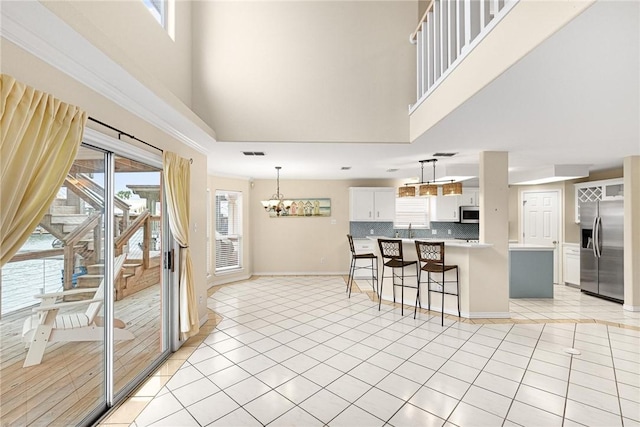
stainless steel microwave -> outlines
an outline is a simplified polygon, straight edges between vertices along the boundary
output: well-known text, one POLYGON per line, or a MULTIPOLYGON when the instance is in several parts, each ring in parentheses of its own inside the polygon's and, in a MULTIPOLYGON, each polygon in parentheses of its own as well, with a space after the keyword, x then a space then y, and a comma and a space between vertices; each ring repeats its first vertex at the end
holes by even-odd
POLYGON ((460 206, 460 213, 459 217, 461 223, 480 223, 480 212, 478 206, 460 206))

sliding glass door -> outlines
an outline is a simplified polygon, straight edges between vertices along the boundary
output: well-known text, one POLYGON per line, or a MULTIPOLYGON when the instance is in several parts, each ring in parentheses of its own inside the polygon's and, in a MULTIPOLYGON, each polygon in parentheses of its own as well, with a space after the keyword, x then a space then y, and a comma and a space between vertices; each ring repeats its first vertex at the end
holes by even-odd
POLYGON ((23 247, 1 271, 0 364, 0 399, 2 403, 0 425, 75 425, 91 423, 135 387, 169 352, 169 319, 168 276, 161 263, 165 225, 161 180, 161 156, 133 150, 118 141, 102 136, 93 140, 90 136, 80 149, 68 175, 45 216, 23 247))
POLYGON ((158 358, 167 348, 163 315, 163 286, 162 273, 163 211, 161 185, 161 169, 120 155, 115 155, 115 164, 114 185, 116 208, 113 232, 115 256, 126 256, 123 267, 115 281, 114 310, 115 315, 114 334, 115 342, 114 365, 114 392, 119 393, 133 379, 142 374, 152 361, 158 358))

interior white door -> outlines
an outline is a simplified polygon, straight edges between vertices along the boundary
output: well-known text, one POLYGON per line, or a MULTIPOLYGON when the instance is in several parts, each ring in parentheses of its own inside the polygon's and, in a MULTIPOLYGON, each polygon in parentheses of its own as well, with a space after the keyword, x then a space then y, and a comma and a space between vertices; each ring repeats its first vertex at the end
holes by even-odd
POLYGON ((560 263, 560 251, 558 250, 559 234, 559 200, 560 194, 556 191, 526 191, 522 193, 522 201, 523 205, 522 214, 523 243, 529 244, 548 245, 554 245, 554 283, 560 283, 559 271, 560 263))

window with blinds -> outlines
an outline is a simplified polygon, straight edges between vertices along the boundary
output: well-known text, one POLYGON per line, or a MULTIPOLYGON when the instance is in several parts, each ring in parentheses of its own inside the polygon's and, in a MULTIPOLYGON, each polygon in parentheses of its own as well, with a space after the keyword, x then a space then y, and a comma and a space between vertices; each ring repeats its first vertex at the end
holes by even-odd
POLYGON ((412 228, 430 228, 429 211, 429 198, 425 197, 404 197, 400 198, 396 198, 396 206, 394 227, 399 228, 406 228, 411 224, 412 228))
POLYGON ((166 6, 166 0, 143 0, 143 2, 147 8, 150 12, 163 27, 165 26, 166 6))
POLYGON ((242 192, 216 190, 215 195, 215 256, 216 264, 215 271, 220 272, 237 269, 241 268, 242 256, 242 192))

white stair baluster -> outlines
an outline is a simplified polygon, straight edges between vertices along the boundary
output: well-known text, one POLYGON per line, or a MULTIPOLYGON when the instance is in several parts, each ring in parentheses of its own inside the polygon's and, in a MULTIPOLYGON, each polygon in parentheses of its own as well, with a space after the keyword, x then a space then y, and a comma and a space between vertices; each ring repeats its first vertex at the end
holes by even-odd
POLYGON ((422 21, 420 34, 421 44, 422 73, 420 77, 422 82, 422 92, 421 96, 425 94, 429 90, 428 71, 429 62, 428 57, 429 53, 428 48, 428 28, 426 23, 422 21))

